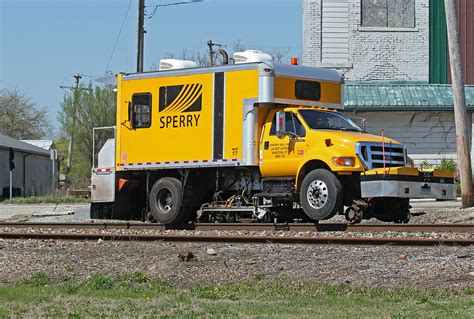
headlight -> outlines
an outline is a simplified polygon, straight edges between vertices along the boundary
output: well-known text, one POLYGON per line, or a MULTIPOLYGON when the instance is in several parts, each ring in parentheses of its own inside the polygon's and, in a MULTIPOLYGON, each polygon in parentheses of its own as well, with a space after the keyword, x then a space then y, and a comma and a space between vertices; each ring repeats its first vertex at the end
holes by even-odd
POLYGON ((339 157, 333 157, 332 160, 335 166, 354 166, 355 164, 355 157, 346 157, 343 156, 339 157))

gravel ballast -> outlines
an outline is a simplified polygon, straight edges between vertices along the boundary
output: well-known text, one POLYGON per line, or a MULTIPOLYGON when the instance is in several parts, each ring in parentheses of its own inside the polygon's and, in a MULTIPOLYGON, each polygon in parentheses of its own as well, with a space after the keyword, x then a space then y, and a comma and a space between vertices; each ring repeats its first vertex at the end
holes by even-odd
POLYGON ((46 272, 55 282, 59 282, 66 276, 79 280, 85 280, 98 273, 115 276, 139 271, 156 278, 160 278, 174 284, 186 286, 198 283, 213 282, 233 282, 254 279, 257 275, 266 279, 280 278, 291 281, 306 282, 344 283, 354 285, 390 288, 401 287, 424 288, 459 288, 474 287, 474 249, 470 247, 451 247, 445 246, 423 247, 367 246, 253 244, 141 242, 90 241, 22 240, 4 239, 0 241, 0 281, 11 283, 27 278, 39 272, 46 272), (194 259, 185 263, 178 260, 178 254, 183 250, 192 252, 194 259), (208 254, 211 248, 214 254, 208 254))
MULTIPOLYGON (((245 281, 256 277, 268 279, 279 278, 291 281, 306 282, 346 283, 352 285, 391 288, 401 287, 422 288, 474 288, 474 247, 447 246, 443 245, 432 247, 315 245, 253 244, 193 243, 106 241, 77 241, 0 239, 0 281, 8 283, 16 282, 40 272, 46 272, 54 282, 60 282, 66 276, 76 280, 86 280, 95 274, 118 275, 142 272, 151 277, 160 278, 177 285, 189 286, 196 283, 245 281), (182 250, 192 252, 194 259, 187 262, 178 262, 178 255, 182 250)), ((459 209, 460 202, 418 202, 413 204, 411 224, 437 223, 474 223, 474 209, 459 209)), ((322 237, 326 236, 357 237, 412 237, 473 239, 473 233, 405 233, 395 232, 377 233, 303 232, 299 233, 260 231, 256 232, 242 231, 201 231, 196 233, 203 235, 252 235, 322 237)), ((0 205, 0 221, 57 221, 61 222, 77 220, 77 216, 68 215, 45 218, 36 218, 31 215, 37 212, 66 212, 80 208, 86 210, 84 205, 61 205, 0 205)), ((140 233, 191 234, 185 231, 164 231, 108 230, 103 233, 132 234, 140 233)), ((8 231, 93 232, 97 230, 33 229, 4 229, 0 232, 8 231)), ((343 215, 327 221, 331 223, 344 221, 343 215)), ((362 223, 379 223, 374 218, 362 223)))

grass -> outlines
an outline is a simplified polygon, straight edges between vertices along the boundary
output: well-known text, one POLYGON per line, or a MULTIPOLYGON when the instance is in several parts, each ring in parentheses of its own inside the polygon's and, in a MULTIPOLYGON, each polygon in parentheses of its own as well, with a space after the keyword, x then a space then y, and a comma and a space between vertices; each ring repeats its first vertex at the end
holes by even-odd
POLYGON ((39 204, 52 203, 56 204, 61 203, 80 203, 89 201, 89 197, 79 196, 33 196, 31 197, 17 197, 10 199, 4 200, 1 204, 39 204))
POLYGON ((150 278, 145 274, 137 272, 126 276, 114 277, 99 274, 83 282, 73 282, 68 278, 63 278, 62 283, 52 284, 45 273, 36 274, 32 277, 15 284, 0 284, 0 317, 51 317, 64 318, 111 317, 157 317, 180 318, 215 317, 299 318, 318 317, 330 318, 351 317, 386 318, 411 318, 415 317, 446 318, 450 317, 469 318, 474 312, 474 289, 458 291, 452 290, 376 289, 343 285, 291 283, 280 280, 266 280, 263 275, 250 281, 239 283, 213 284, 200 284, 185 288, 179 288, 157 279, 150 278))

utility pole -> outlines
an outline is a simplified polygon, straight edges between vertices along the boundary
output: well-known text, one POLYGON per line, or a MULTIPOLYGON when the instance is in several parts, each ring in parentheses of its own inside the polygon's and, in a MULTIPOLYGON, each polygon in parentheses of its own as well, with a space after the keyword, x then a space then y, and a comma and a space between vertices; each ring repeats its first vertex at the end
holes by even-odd
POLYGON ((68 153, 65 176, 66 174, 66 181, 71 168, 71 162, 73 146, 74 135, 75 131, 76 117, 78 100, 79 90, 80 79, 83 77, 78 73, 79 74, 74 75, 75 81, 75 85, 74 87, 66 86, 60 86, 60 88, 65 89, 72 89, 73 91, 73 107, 72 124, 72 128, 68 149, 68 153))
POLYGON ((217 47, 222 47, 223 45, 215 43, 214 44, 212 40, 208 40, 207 43, 207 44, 209 48, 210 65, 213 66, 214 66, 214 56, 215 52, 213 48, 216 46, 217 47))
POLYGON ((444 0, 445 6, 447 26, 448 43, 450 60, 454 107, 454 112, 456 131, 456 139, 458 151, 459 168, 463 208, 474 206, 474 198, 472 180, 472 173, 469 144, 467 118, 467 112, 465 104, 465 98, 464 81, 461 56, 460 52, 459 29, 457 18, 456 1, 452 0, 444 0))
POLYGON ((145 0, 138 0, 138 12, 137 45, 137 73, 143 72, 144 58, 144 36, 146 32, 145 27, 145 18, 149 19, 153 18, 157 11, 158 7, 166 7, 180 5, 185 5, 199 2, 203 2, 205 0, 194 0, 180 1, 172 3, 153 5, 154 9, 153 9, 152 13, 146 13, 145 10, 146 9, 145 0))
POLYGON ((138 31, 137 38, 137 73, 143 72, 144 52, 144 35, 146 32, 144 28, 145 6, 145 0, 138 0, 138 26, 137 33, 138 31))
POLYGON ((80 79, 83 77, 79 74, 78 74, 74 76, 75 80, 75 84, 73 96, 73 113, 72 126, 72 130, 69 143, 68 151, 68 155, 66 169, 66 180, 70 171, 73 146, 74 135, 75 131, 75 127, 78 97, 78 89, 80 81, 80 79))

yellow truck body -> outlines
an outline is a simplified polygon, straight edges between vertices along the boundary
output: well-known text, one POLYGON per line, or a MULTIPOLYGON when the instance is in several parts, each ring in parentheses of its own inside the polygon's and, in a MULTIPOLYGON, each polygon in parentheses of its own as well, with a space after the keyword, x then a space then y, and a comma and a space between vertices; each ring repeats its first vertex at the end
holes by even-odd
MULTIPOLYGON (((251 154, 246 154, 246 142, 257 143, 271 108, 268 103, 291 104, 306 104, 310 107, 324 106, 338 109, 342 107, 342 84, 336 75, 330 80, 321 80, 321 97, 318 102, 298 101, 294 91, 294 83, 302 77, 290 77, 291 73, 273 77, 260 75, 265 72, 262 64, 252 64, 221 67, 222 71, 214 69, 202 69, 193 74, 189 74, 189 70, 166 71, 156 74, 118 75, 117 149, 116 156, 117 170, 141 169, 145 167, 155 168, 186 167, 194 164, 199 167, 219 165, 256 165, 258 144, 254 147, 251 154), (137 93, 151 95, 151 123, 145 127, 134 129, 129 117, 130 102, 137 93), (254 105, 266 104, 258 108, 255 124, 254 136, 247 141, 243 138, 245 134, 245 113, 250 111, 254 105), (273 84, 274 88, 268 88, 269 92, 260 92, 260 94, 274 94, 274 96, 259 96, 259 91, 273 84), (267 84, 262 78, 271 78, 267 84)), ((268 176, 282 175, 277 169, 268 168, 268 176)), ((319 78, 313 74, 312 80, 319 78)), ((295 65, 288 68, 300 68, 295 65)), ((271 154, 276 153, 274 148, 271 154)))

